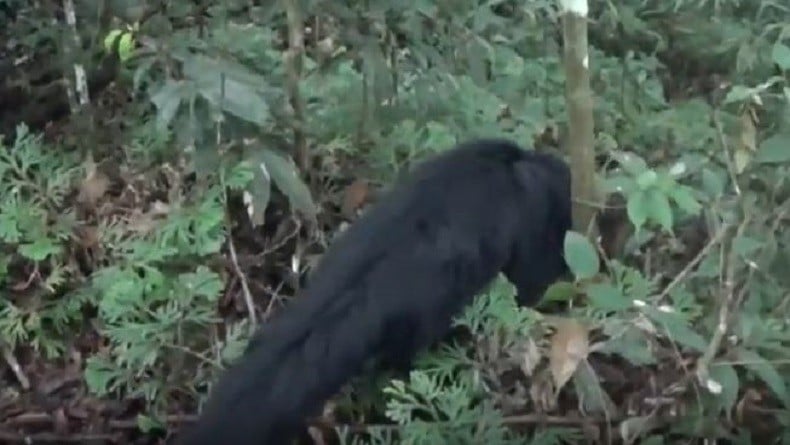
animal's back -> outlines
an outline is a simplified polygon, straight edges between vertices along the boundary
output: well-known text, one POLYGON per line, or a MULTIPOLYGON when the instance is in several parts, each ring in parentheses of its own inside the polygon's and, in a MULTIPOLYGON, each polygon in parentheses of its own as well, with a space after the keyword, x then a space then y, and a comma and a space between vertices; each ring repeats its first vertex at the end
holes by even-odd
MULTIPOLYGON (((493 185, 500 186, 508 179, 509 165, 530 155, 511 141, 500 139, 482 139, 469 141, 436 155, 428 160, 417 163, 394 188, 388 191, 380 202, 374 205, 344 233, 338 236, 322 257, 318 268, 312 273, 307 285, 307 291, 324 286, 324 278, 330 278, 332 283, 340 282, 337 277, 346 276, 348 280, 354 280, 363 271, 371 266, 371 259, 379 258, 391 248, 412 242, 415 221, 426 220, 431 224, 441 223, 449 225, 459 221, 438 221, 451 211, 450 207, 467 207, 471 211, 483 207, 493 207, 495 199, 476 202, 472 199, 482 187, 491 186, 492 176, 496 176, 493 185)), ((319 293, 330 294, 337 289, 322 289, 319 293)))

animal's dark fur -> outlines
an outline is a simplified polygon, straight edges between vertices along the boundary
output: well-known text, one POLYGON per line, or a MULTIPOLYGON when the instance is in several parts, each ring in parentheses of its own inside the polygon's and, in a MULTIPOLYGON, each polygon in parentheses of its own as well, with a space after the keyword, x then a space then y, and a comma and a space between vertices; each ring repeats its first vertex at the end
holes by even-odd
POLYGON ((331 245, 301 296, 260 329, 250 343, 243 358, 220 379, 197 424, 180 439, 181 445, 285 445, 303 425, 305 418, 317 414, 323 403, 359 372, 366 359, 377 358, 390 363, 408 364, 416 352, 440 339, 449 330, 453 316, 502 271, 517 288, 520 303, 530 305, 566 269, 562 254, 563 236, 571 226, 570 175, 565 163, 548 155, 525 151, 507 140, 478 140, 465 143, 418 166, 408 177, 385 196, 331 245))

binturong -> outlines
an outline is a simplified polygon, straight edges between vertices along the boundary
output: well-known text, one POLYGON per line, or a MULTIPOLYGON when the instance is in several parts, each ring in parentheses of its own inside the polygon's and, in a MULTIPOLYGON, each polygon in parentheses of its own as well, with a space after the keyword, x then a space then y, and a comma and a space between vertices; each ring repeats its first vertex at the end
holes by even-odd
POLYGON ((501 273, 516 287, 519 304, 534 305, 548 286, 568 270, 562 255, 564 236, 571 226, 570 170, 562 160, 548 154, 528 151, 504 139, 482 139, 464 142, 417 165, 334 241, 310 276, 302 293, 257 330, 240 359, 223 374, 214 386, 196 424, 188 428, 176 442, 181 445, 284 445, 304 430, 307 419, 320 413, 324 403, 360 372, 368 360, 408 367, 417 353, 435 343, 451 330, 451 320, 501 273))

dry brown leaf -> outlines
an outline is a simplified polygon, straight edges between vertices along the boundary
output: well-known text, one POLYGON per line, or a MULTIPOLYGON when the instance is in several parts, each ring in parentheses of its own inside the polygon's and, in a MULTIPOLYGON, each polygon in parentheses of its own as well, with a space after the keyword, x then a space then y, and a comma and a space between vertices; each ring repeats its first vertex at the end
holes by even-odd
POLYGON ((80 246, 85 249, 89 249, 97 247, 100 243, 100 239, 97 226, 89 226, 87 225, 79 227, 75 230, 76 234, 77 241, 80 246))
POLYGON ((369 197, 370 187, 368 181, 360 179, 358 179, 345 188, 343 201, 341 210, 344 216, 350 218, 354 216, 355 212, 365 204, 369 197))
POLYGON ((105 194, 109 187, 110 183, 109 178, 101 172, 93 171, 84 179, 80 185, 79 191, 77 199, 81 203, 91 207, 94 207, 98 200, 105 194))
POLYGON ((559 391, 568 381, 576 370, 580 362, 586 359, 589 352, 589 343, 588 332, 585 326, 575 320, 569 319, 558 322, 557 330, 551 340, 550 361, 550 368, 555 383, 556 391, 559 391))

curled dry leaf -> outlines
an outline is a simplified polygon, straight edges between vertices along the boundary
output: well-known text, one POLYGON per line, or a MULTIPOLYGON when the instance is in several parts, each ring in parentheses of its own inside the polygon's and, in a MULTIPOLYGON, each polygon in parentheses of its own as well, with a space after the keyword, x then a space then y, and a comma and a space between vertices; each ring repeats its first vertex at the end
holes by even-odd
POLYGON ((576 370, 580 362, 586 359, 589 352, 589 343, 588 332, 585 326, 574 320, 563 320, 558 323, 557 330, 551 340, 550 361, 550 367, 557 392, 567 383, 576 370))
POLYGON ((528 338, 525 343, 521 364, 521 369, 527 377, 532 376, 541 358, 540 352, 534 340, 530 338, 528 338))

